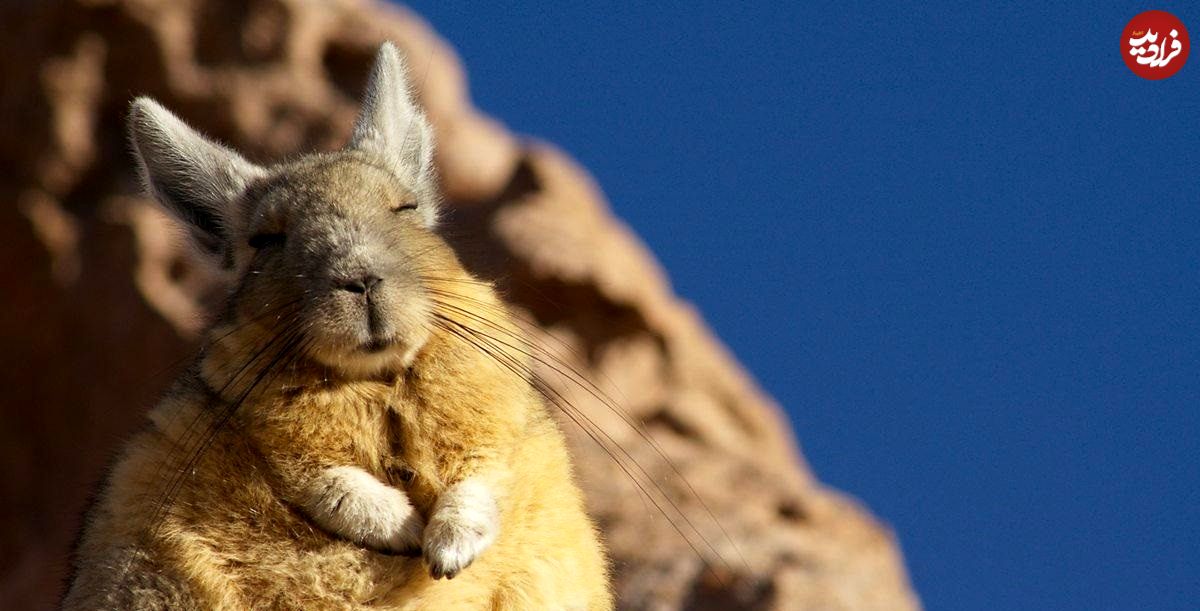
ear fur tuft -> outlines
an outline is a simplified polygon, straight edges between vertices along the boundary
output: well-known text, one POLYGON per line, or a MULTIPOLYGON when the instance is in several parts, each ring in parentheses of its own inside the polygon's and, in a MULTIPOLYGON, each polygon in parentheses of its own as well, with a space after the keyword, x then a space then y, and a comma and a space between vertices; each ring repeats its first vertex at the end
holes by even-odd
POLYGON ((173 216, 184 223, 191 238, 204 254, 220 258, 227 249, 231 228, 241 222, 234 204, 253 180, 266 174, 265 170, 247 161, 235 152, 204 137, 150 97, 139 97, 132 102, 128 120, 129 132, 142 180, 148 191, 173 216))
MULTIPOLYGON (((433 131, 424 114, 417 106, 412 96, 407 68, 397 48, 390 42, 385 42, 380 47, 365 91, 359 116, 356 121, 349 148, 370 153, 389 167, 399 178, 418 190, 427 189, 433 183, 433 131)), ((433 222, 432 201, 427 207, 428 222, 433 222)))

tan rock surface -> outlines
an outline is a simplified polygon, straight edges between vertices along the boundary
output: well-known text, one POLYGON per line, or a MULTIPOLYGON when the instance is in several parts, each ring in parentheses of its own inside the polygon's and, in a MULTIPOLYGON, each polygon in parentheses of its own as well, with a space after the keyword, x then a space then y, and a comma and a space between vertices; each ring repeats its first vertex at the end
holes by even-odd
POLYGON ((649 434, 652 444, 593 395, 546 366, 544 376, 641 464, 672 501, 658 498, 684 532, 691 532, 696 553, 613 460, 565 417, 584 484, 612 548, 622 609, 908 609, 917 607, 892 536, 860 507, 817 484, 802 461, 782 412, 757 388, 690 307, 676 299, 654 257, 610 211, 586 172, 550 146, 519 140, 471 106, 463 70, 454 53, 421 20, 403 9, 356 0, 321 3, 296 0, 198 3, 178 0, 79 0, 72 2, 16 2, 0 7, 0 164, 0 288, 4 293, 2 316, 0 462, 4 503, 0 513, 0 608, 50 607, 60 591, 68 548, 84 505, 108 458, 187 357, 217 282, 190 261, 161 215, 138 195, 122 131, 126 103, 136 94, 151 94, 202 129, 260 160, 339 144, 346 135, 370 59, 381 39, 392 39, 424 66, 420 92, 440 138, 439 167, 449 198, 448 229, 466 262, 482 276, 498 279, 511 302, 527 313, 537 339, 615 400, 649 434), (675 473, 676 467, 704 501, 703 505, 675 473))

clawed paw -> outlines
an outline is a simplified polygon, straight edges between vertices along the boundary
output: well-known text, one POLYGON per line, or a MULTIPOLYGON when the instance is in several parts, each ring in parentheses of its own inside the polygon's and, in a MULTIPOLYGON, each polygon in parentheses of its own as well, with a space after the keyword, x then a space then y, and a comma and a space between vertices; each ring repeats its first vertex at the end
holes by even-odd
POLYGON ((476 481, 466 480, 453 487, 440 498, 429 522, 425 529, 422 544, 424 558, 434 579, 452 579, 471 564, 495 540, 499 526, 499 511, 494 497, 486 486, 476 481))
POLYGON ((471 564, 475 559, 493 540, 491 534, 471 525, 456 525, 434 520, 427 528, 423 548, 423 555, 433 578, 438 579, 444 578, 452 579, 471 564))

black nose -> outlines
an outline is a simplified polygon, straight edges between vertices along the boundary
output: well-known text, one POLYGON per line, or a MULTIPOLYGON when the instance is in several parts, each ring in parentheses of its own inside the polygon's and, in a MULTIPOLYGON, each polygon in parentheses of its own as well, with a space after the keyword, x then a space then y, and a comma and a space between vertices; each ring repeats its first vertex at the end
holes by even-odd
POLYGON ((368 274, 357 278, 343 281, 339 286, 343 289, 355 293, 363 294, 370 293, 382 280, 380 277, 368 274))

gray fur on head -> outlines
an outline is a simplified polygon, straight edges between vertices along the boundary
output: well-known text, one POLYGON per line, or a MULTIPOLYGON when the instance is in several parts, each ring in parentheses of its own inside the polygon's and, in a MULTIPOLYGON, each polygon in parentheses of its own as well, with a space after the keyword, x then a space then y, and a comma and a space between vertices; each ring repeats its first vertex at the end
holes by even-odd
MULTIPOLYGON (((409 89, 407 69, 396 47, 391 42, 384 42, 378 51, 348 148, 366 153, 379 160, 404 183, 424 195, 434 191, 433 160, 434 145, 432 129, 421 110, 416 106, 409 89)), ((425 206, 426 224, 434 223, 435 206, 425 206)))
POLYGON ((266 170, 249 162, 233 151, 201 135, 155 101, 147 97, 139 97, 131 104, 129 120, 130 135, 142 179, 148 190, 171 214, 183 222, 195 244, 207 255, 222 259, 232 228, 243 221, 233 205, 253 180, 266 175, 266 170))
MULTIPOLYGON (((193 241, 204 254, 226 264, 230 239, 246 221, 238 205, 249 184, 273 172, 251 163, 232 150, 204 137, 149 97, 139 97, 131 104, 129 120, 130 135, 142 179, 148 190, 169 212, 183 223, 193 241)), ((425 226, 431 227, 436 221, 437 187, 433 167, 433 130, 411 96, 405 65, 393 43, 385 42, 379 50, 346 154, 362 156, 372 164, 389 171, 424 204, 418 209, 425 226)))

